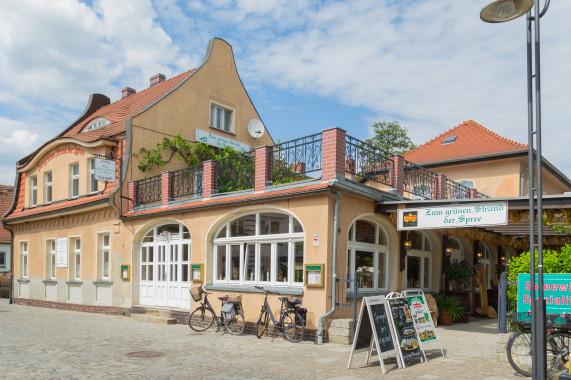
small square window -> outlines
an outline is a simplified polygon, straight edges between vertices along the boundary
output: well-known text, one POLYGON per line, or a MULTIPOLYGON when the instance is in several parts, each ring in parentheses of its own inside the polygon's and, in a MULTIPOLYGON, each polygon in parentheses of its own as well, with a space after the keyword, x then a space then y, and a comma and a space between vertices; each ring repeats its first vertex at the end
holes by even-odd
POLYGON ((227 132, 233 132, 233 112, 232 110, 215 104, 211 104, 210 117, 210 126, 217 129, 227 132))

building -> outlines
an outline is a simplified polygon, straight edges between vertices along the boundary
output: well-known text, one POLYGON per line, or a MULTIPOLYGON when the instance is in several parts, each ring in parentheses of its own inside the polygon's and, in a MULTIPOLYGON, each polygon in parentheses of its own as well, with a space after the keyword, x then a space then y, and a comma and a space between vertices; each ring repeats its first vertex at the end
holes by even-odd
MULTIPOLYGON (((9 231, 5 229, 3 225, 0 225, 0 272, 10 272, 11 248, 11 236, 9 231)), ((10 206, 12 202, 13 194, 13 186, 0 185, 0 214, 4 215, 10 206)))
MULTIPOLYGON (((487 265, 488 278, 493 275, 493 264, 525 247, 524 240, 515 243, 508 235, 478 228, 399 231, 396 227, 397 211, 403 208, 498 202, 475 188, 464 186, 401 156, 389 156, 335 128, 277 145, 271 138, 238 76, 231 48, 223 39, 211 40, 201 66, 168 80, 159 74, 152 77, 150 87, 139 92, 125 87, 122 100, 112 103, 103 95, 93 94, 84 113, 61 134, 18 162, 16 197, 2 221, 14 235, 14 300, 19 303, 123 314, 137 313, 146 308, 167 308, 183 322, 192 304, 188 289, 201 284, 215 295, 241 292, 248 327, 254 326, 264 296, 254 286, 263 286, 283 295, 301 297, 308 310, 307 328, 315 334, 323 315, 332 308, 332 272, 339 278, 355 277, 361 296, 417 287, 431 293, 446 289, 443 270, 451 256, 487 265), (191 166, 175 159, 176 151, 164 151, 164 165, 149 166, 144 156, 167 138, 175 140, 178 133, 187 140, 219 147, 232 146, 239 154, 219 159, 199 160, 191 166), (101 163, 97 157, 113 163, 105 181, 97 180, 101 163), (248 126, 262 128, 250 135, 248 126)), ((344 288, 343 297, 353 298, 354 288, 344 288)), ((345 316, 344 312, 336 311, 331 318, 345 316)), ((524 202, 520 197, 505 204, 524 202)), ((557 196, 566 206, 569 198, 557 196)), ((568 179, 559 187, 569 189, 568 179)), ((270 301, 278 308, 277 296, 270 301)))

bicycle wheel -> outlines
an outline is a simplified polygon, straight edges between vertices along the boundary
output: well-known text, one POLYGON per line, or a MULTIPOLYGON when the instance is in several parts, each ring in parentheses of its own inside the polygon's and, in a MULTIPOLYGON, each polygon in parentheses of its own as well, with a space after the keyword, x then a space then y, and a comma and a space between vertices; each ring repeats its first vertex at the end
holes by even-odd
POLYGON ((257 338, 260 338, 266 331, 268 327, 269 320, 269 316, 267 311, 262 311, 257 322, 257 327, 256 334, 257 338))
POLYGON ((527 377, 532 377, 532 359, 531 336, 531 329, 525 328, 517 331, 510 337, 507 343, 507 358, 511 366, 519 373, 527 377))
POLYGON ((282 324, 284 335, 288 340, 294 343, 300 342, 303 339, 305 330, 305 324, 303 320, 299 314, 294 310, 290 310, 284 314, 282 324))
POLYGON ((236 310, 236 314, 235 315, 232 319, 224 321, 225 329, 226 327, 227 331, 234 335, 239 335, 243 332, 245 325, 244 314, 243 316, 242 310, 236 310))
POLYGON ((193 330, 197 332, 201 332, 207 330, 213 324, 214 320, 214 315, 212 311, 203 307, 199 307, 190 314, 189 321, 189 327, 193 330))
POLYGON ((547 347, 546 351, 547 357, 547 370, 549 379, 553 379, 555 374, 565 369, 565 364, 569 361, 569 357, 571 338, 571 332, 567 331, 556 331, 548 334, 546 341, 547 347))

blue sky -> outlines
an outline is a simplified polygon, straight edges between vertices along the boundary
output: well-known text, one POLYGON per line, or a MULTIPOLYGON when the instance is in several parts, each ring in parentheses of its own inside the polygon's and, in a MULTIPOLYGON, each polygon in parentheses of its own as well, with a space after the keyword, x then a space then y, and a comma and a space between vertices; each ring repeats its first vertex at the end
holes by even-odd
MULTIPOLYGON (((508 23, 487 25, 478 18, 483 1, 407 0, 314 1, 308 0, 229 0, 207 1, 145 0, 51 0, 2 0, 0 6, 3 21, 0 27, 0 173, 0 184, 14 184, 15 162, 69 126, 82 112, 91 93, 102 93, 114 100, 120 99, 120 89, 127 86, 140 90, 147 87, 150 76, 160 72, 168 78, 200 65, 210 38, 221 37, 233 46, 239 74, 263 121, 274 139, 284 141, 319 132, 337 125, 359 140, 370 137, 369 125, 375 121, 398 120, 416 144, 422 144, 470 118, 506 138, 527 144, 525 20, 521 18, 508 23)), ((553 1, 548 12, 541 20, 541 53, 543 140, 543 155, 567 176, 571 178, 571 113, 569 89, 571 85, 571 23, 566 19, 571 13, 571 1, 553 1)))

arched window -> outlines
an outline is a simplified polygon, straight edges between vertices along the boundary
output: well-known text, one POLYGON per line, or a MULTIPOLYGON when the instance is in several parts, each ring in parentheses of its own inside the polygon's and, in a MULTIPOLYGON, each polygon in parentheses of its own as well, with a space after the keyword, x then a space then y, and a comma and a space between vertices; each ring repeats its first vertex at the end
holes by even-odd
POLYGON ((411 242, 411 246, 407 253, 406 266, 405 273, 406 271, 405 282, 405 288, 419 288, 429 290, 431 286, 431 279, 433 256, 431 243, 427 236, 422 231, 409 231, 407 234, 407 240, 411 242))
POLYGON ((465 258, 464 251, 459 239, 453 236, 449 236, 447 245, 449 246, 447 248, 451 250, 449 257, 450 261, 454 261, 455 260, 460 262, 464 260, 465 258))
POLYGON ((290 286, 303 286, 304 242, 304 232, 298 220, 288 214, 276 212, 259 212, 241 216, 228 222, 216 233, 214 241, 213 280, 214 284, 230 284, 290 286))
POLYGON ((388 279, 388 242, 387 237, 384 231, 377 223, 372 220, 366 219, 358 219, 350 226, 348 234, 348 278, 353 278, 353 273, 356 273, 359 291, 387 291, 389 286, 388 279))
POLYGON ((110 121, 105 118, 101 117, 99 117, 90 122, 84 129, 83 132, 87 132, 99 129, 106 125, 110 124, 110 121))

